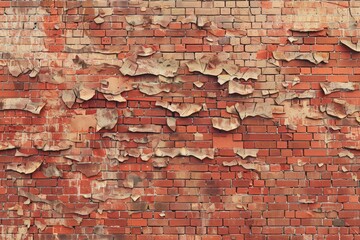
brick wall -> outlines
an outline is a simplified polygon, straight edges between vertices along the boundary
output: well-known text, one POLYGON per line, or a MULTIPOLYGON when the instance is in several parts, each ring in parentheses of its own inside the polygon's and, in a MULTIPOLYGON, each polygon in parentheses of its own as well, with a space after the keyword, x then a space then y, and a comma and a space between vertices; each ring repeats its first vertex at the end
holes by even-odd
POLYGON ((132 0, 64 1, 43 0, 39 1, 0 1, 0 239, 164 239, 168 240, 201 239, 360 239, 359 169, 360 143, 359 44, 360 1, 346 1, 256 1, 197 1, 193 0, 159 1, 132 0))

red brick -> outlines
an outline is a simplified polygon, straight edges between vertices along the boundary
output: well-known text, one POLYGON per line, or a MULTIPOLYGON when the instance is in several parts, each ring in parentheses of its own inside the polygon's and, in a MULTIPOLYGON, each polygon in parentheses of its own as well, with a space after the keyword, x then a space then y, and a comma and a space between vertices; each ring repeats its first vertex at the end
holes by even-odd
POLYGON ((128 226, 146 226, 147 224, 147 220, 143 219, 129 219, 127 220, 128 222, 128 226))
MULTIPOLYGON (((150 0, 148 6, 131 5, 127 0, 113 1, 107 5, 94 6, 93 1, 45 1, 40 3, 42 11, 34 1, 0 1, 0 22, 8 23, 0 28, 7 52, 1 54, 0 83, 0 150, 11 144, 17 148, 0 151, 0 201, 7 210, 0 213, 2 231, 7 239, 18 238, 14 234, 29 220, 33 226, 37 220, 48 224, 42 232, 30 227, 27 232, 35 239, 51 239, 54 234, 61 238, 76 239, 93 238, 191 240, 198 239, 301 239, 305 238, 334 239, 359 239, 359 210, 357 151, 349 149, 355 158, 337 156, 347 146, 356 146, 358 135, 357 113, 339 119, 331 115, 329 104, 338 99, 356 106, 360 105, 358 85, 360 81, 359 54, 339 41, 348 40, 356 44, 356 29, 342 23, 320 31, 307 32, 304 28, 329 25, 323 18, 317 18, 310 23, 305 21, 314 12, 329 19, 352 18, 347 11, 339 12, 334 4, 311 1, 285 1, 281 4, 275 1, 165 1, 164 5, 150 0), (218 84, 218 76, 208 70, 219 67, 222 75, 234 75, 230 64, 239 67, 239 72, 259 71, 258 79, 249 79, 247 83, 254 83, 254 93, 245 96, 229 94, 229 83, 218 84), (329 60, 316 64, 304 59, 273 61, 274 51, 289 54, 329 53, 329 60), (279 106, 275 101, 279 94, 263 95, 261 91, 274 89, 284 93, 316 91, 318 98, 286 100, 279 106), (254 104, 268 102, 274 111, 273 117, 248 116, 228 108, 237 104, 246 104, 244 111, 251 115, 254 104), (119 116, 113 128, 95 129, 99 121, 98 109, 117 109, 119 116), (203 109, 186 117, 154 104, 158 101, 180 104, 180 110, 188 109, 185 104, 201 104, 203 109), (46 104, 39 114, 29 112, 33 107, 20 102, 12 109, 2 109, 4 98, 21 98, 46 104), (320 82, 354 82, 356 91, 340 91, 324 95, 320 82), (212 127, 213 117, 237 118, 241 126, 228 132, 212 127), (101 174, 88 178, 75 168, 76 163, 101 164, 101 174), (108 78, 114 78, 110 88, 121 93, 127 102, 107 101, 106 89, 108 78), (79 134, 70 126, 75 115, 89 117, 78 123, 92 125, 79 134), (159 126, 162 132, 129 132, 129 126, 147 127, 148 123, 159 126), (234 148, 257 149, 257 156, 243 159, 234 153, 234 148), (70 109, 63 103, 64 89, 76 94, 76 101, 70 109), (81 215, 82 223, 68 211, 89 210, 81 206, 96 206, 89 214, 81 215), (90 100, 81 100, 79 92, 83 87, 96 93, 90 100), (168 26, 152 23, 153 15, 170 19, 168 26), (34 61, 39 61, 42 67, 36 77, 30 77, 34 61), (201 58, 199 68, 192 73, 186 63, 201 58), (176 118, 176 130, 172 131, 166 124, 170 117, 176 118), (94 17, 106 14, 103 24, 95 24, 94 17), (314 112, 323 118, 310 120, 307 112, 314 112), (174 156, 160 158, 161 147, 174 156), (129 17, 139 18, 135 27, 128 23, 129 17), (140 92, 146 84, 155 95, 140 92), (39 169, 30 169, 33 162, 43 162, 39 169), (71 144, 71 149, 56 151, 62 145, 71 144), (173 60, 174 64, 162 64, 163 58, 173 60), (300 83, 292 86, 294 77, 300 77, 300 83), (295 126, 296 130, 286 128, 287 122, 295 126), (312 198, 315 203, 298 201, 312 198), (54 84, 54 79, 60 79, 64 83, 54 84), (328 126, 338 126, 340 130, 332 130, 328 126), (23 204, 31 196, 31 205, 23 204), (194 87, 197 80, 205 85, 194 87), (285 82, 290 84, 285 89, 280 84, 285 82), (290 35, 298 40, 291 43, 290 35), (14 156, 20 153, 31 156, 14 156), (33 15, 41 11, 49 13, 33 15), (180 67, 172 71, 172 65, 180 67), (46 151, 51 146, 55 151, 46 151), (16 69, 18 59, 21 66, 16 69)), ((345 1, 337 4, 344 9, 357 7, 345 1)), ((247 81, 241 78, 231 80, 242 84, 247 81)))
POLYGON ((310 182, 310 186, 313 187, 330 187, 331 185, 331 181, 329 180, 311 180, 310 182))
POLYGON ((327 150, 323 149, 305 149, 304 152, 304 156, 314 156, 312 157, 321 156, 325 156, 323 157, 327 156, 328 152, 327 150))
POLYGON ((0 7, 2 7, 6 8, 11 6, 11 1, 1 1, 0 3, 0 7))
POLYGON ((213 147, 216 148, 241 148, 242 146, 242 142, 233 140, 231 135, 219 135, 213 137, 213 147))

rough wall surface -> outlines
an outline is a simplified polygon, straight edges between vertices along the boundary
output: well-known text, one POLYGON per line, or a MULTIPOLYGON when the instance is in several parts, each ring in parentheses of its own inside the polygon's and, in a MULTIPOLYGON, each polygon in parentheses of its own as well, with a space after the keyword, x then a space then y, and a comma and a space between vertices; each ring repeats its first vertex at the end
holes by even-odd
POLYGON ((360 1, 342 1, 256 1, 194 1, 151 1, 131 0, 67 1, 46 0, 42 1, 0 1, 0 239, 215 239, 360 239, 359 168, 360 100, 359 37, 360 1))

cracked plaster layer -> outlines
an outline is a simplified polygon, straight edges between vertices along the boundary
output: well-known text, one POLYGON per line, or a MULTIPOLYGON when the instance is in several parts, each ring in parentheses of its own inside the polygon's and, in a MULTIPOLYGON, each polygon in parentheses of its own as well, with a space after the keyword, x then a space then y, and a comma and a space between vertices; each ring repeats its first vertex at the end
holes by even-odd
POLYGON ((355 1, 151 1, 143 0, 53 1, 0 1, 0 183, 0 202, 4 207, 0 239, 113 239, 117 238, 176 239, 185 234, 191 238, 221 239, 276 238, 300 236, 305 239, 339 237, 332 234, 334 227, 341 227, 349 240, 357 236, 359 210, 357 193, 359 169, 360 109, 358 75, 359 29, 360 5, 355 1), (288 231, 294 221, 313 228, 304 234, 296 226, 288 231))

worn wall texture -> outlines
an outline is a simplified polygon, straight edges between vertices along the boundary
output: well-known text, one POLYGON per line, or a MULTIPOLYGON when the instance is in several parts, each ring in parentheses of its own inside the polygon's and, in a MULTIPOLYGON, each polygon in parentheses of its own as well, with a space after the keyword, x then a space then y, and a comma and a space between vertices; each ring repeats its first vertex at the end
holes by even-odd
POLYGON ((0 239, 164 239, 168 240, 199 239, 360 239, 359 168, 360 144, 359 42, 360 1, 251 0, 195 1, 146 1, 136 0, 60 1, 56 0, 30 1, 0 1, 0 205, 0 239))

